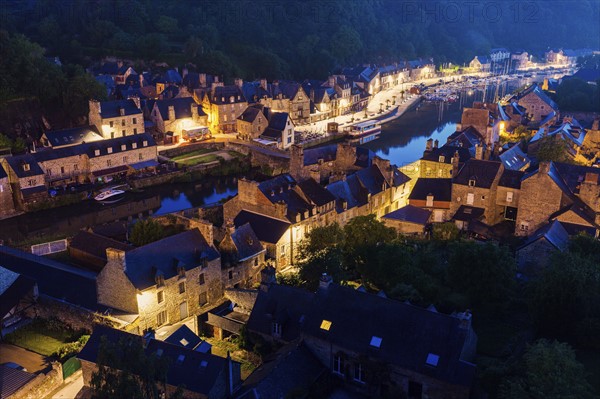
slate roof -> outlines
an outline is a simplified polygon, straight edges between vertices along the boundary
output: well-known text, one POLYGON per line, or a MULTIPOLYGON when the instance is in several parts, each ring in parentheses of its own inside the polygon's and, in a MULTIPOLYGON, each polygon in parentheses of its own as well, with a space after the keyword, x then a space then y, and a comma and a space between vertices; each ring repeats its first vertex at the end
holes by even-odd
POLYGON ((278 399, 292 396, 297 392, 304 392, 326 369, 303 343, 297 345, 293 343, 282 348, 277 352, 263 361, 261 365, 247 378, 238 394, 237 399, 278 399))
POLYGON ((133 249, 132 246, 95 233, 84 230, 80 230, 71 240, 69 244, 69 248, 73 248, 86 253, 100 259, 107 261, 106 252, 107 247, 126 251, 133 249))
POLYGON ((74 128, 61 130, 49 131, 45 132, 44 134, 52 147, 80 144, 86 142, 98 141, 103 139, 95 126, 83 126, 74 128))
POLYGON ((470 221, 474 219, 478 219, 484 215, 485 209, 476 207, 461 205, 452 218, 455 220, 464 221, 470 221))
POLYGON ((169 344, 181 346, 188 349, 193 349, 197 347, 202 341, 195 333, 184 324, 183 324, 169 335, 164 341, 169 344))
POLYGON ((406 206, 385 215, 382 218, 407 222, 417 224, 423 225, 427 224, 432 212, 429 210, 424 209, 410 205, 406 205, 406 206))
MULTIPOLYGON (((207 395, 211 391, 220 375, 227 370, 227 359, 209 354, 198 352, 162 341, 152 339, 144 350, 147 355, 157 355, 158 349, 162 352, 160 356, 170 360, 167 376, 168 383, 173 386, 185 385, 185 389, 193 392, 197 392, 207 395), (179 356, 183 356, 182 361, 178 361, 179 356)), ((142 340, 142 337, 120 330, 114 329, 97 324, 87 343, 77 357, 96 364, 102 337, 106 337, 107 341, 115 343, 130 340, 142 340)), ((225 375, 220 377, 225 379, 225 375)))
POLYGON ((175 98, 163 100, 156 100, 155 105, 159 112, 163 120, 168 120, 169 116, 168 109, 169 111, 169 106, 173 106, 175 115, 175 119, 191 118, 192 116, 191 107, 194 106, 198 109, 198 116, 206 115, 200 105, 196 104, 192 97, 183 97, 181 98, 175 98))
POLYGON ((556 248, 561 251, 564 251, 568 246, 569 236, 566 230, 558 220, 554 220, 537 230, 533 235, 529 237, 525 243, 518 248, 519 250, 543 238, 545 239, 556 248))
POLYGON ((247 107, 245 111, 238 117, 238 119, 243 121, 252 123, 261 113, 261 112, 262 111, 255 107, 251 106, 247 107))
POLYGON ((125 151, 133 150, 133 143, 137 144, 137 148, 142 148, 145 140, 147 143, 147 147, 156 146, 156 143, 151 135, 147 133, 140 134, 129 136, 114 138, 91 143, 86 143, 79 146, 68 147, 63 149, 59 149, 54 151, 69 150, 79 153, 86 153, 91 158, 99 156, 109 155, 108 148, 112 148, 112 154, 122 152, 121 146, 125 144, 125 151), (100 151, 99 155, 95 154, 96 149, 100 151))
POLYGON ((92 310, 97 310, 96 287, 96 274, 73 267, 53 260, 27 253, 5 246, 0 246, 0 266, 27 277, 37 282, 39 293, 51 297, 92 310))
POLYGON ((539 97, 543 101, 553 109, 553 110, 558 111, 559 109, 558 105, 549 97, 544 92, 536 83, 535 83, 530 86, 517 94, 519 100, 529 94, 533 93, 539 97))
POLYGON ((487 56, 476 56, 477 60, 482 64, 486 64, 490 63, 490 61, 487 56))
POLYGON ((255 103, 266 97, 267 98, 273 98, 271 90, 269 90, 272 86, 268 84, 266 90, 260 85, 260 81, 256 81, 254 82, 244 82, 242 85, 242 91, 246 99, 250 102, 255 103))
POLYGON ((331 144, 325 146, 307 149, 304 150, 304 166, 310 165, 317 164, 319 159, 323 159, 324 162, 327 162, 335 160, 337 155, 337 144, 331 144))
POLYGON ((475 365, 462 360, 461 357, 468 331, 460 326, 461 322, 459 318, 428 310, 372 294, 360 292, 351 288, 331 284, 327 289, 318 289, 306 315, 303 326, 303 334, 328 342, 347 351, 367 355, 380 361, 391 364, 434 378, 451 383, 469 387, 474 377, 475 365), (437 366, 433 367, 425 364, 430 353, 439 356, 437 366), (376 348, 370 345, 373 337, 381 338, 380 347, 376 348), (332 323, 327 331, 320 328, 324 319, 332 323))
POLYGON ((521 170, 527 167, 531 162, 527 155, 523 152, 518 144, 515 144, 514 146, 507 150, 503 152, 499 155, 500 161, 504 164, 505 169, 516 170, 521 170))
POLYGON ((120 109, 122 108, 124 111, 124 115, 127 116, 141 114, 142 112, 137 106, 133 100, 115 100, 113 101, 104 101, 100 103, 101 107, 100 117, 105 118, 112 118, 121 116, 120 109))
POLYGON ((226 86, 218 86, 208 93, 207 94, 211 103, 217 105, 232 104, 245 102, 247 101, 244 95, 238 86, 234 85, 230 85, 226 86), (233 96, 233 102, 230 101, 233 96))
POLYGON ((181 84, 182 82, 182 78, 178 71, 174 69, 169 69, 163 74, 163 78, 166 83, 170 83, 181 84))
POLYGON ((242 210, 234 219, 234 225, 238 227, 249 223, 259 240, 271 244, 276 244, 286 232, 291 225, 288 221, 274 218, 245 210, 242 210))
POLYGON ((314 206, 306 201, 297 193, 293 189, 297 183, 289 174, 283 174, 263 182, 259 183, 258 188, 273 204, 283 202, 287 205, 287 216, 290 220, 295 221, 296 215, 301 214, 308 210, 311 210, 314 206))
POLYGON ((17 305, 22 298, 34 287, 35 281, 27 277, 14 272, 1 266, 1 259, 0 261, 0 319, 2 319, 13 307, 17 305))
MULTIPOLYGON (((564 193, 571 196, 575 187, 567 185, 563 179, 556 166, 556 163, 550 162, 549 166, 548 175, 564 193)), ((522 181, 523 181, 535 175, 540 172, 538 167, 538 169, 523 176, 522 181)))
POLYGON ((446 178, 418 178, 409 196, 409 200, 426 200, 428 195, 434 195, 434 201, 451 201, 452 179, 446 178))
POLYGON ((273 129, 274 129, 281 132, 282 131, 286 129, 289 116, 290 115, 286 112, 273 112, 271 115, 269 122, 268 128, 273 129))
POLYGON ((448 137, 447 142, 444 146, 448 146, 469 148, 473 148, 477 144, 482 144, 484 140, 482 135, 477 129, 472 126, 469 126, 460 131, 456 131, 448 137))
MULTIPOLYGON (((600 79, 600 69, 584 68, 580 68, 575 74, 571 76, 573 78, 578 78, 583 80, 587 82, 594 82, 600 79)), ((565 79, 570 77, 566 75, 565 79)))
POLYGON ((356 177, 352 175, 345 180, 340 180, 329 184, 326 188, 336 199, 336 210, 339 214, 345 210, 342 203, 344 200, 346 204, 346 209, 351 209, 357 206, 363 205, 361 201, 353 195, 353 191, 350 186, 350 181, 357 181, 356 177))
POLYGON ((508 187, 518 189, 520 189, 522 179, 525 173, 526 172, 507 169, 505 169, 501 176, 499 180, 499 186, 504 187, 508 187))
POLYGON ((31 177, 33 176, 44 175, 43 171, 36 160, 32 154, 22 154, 24 155, 10 156, 5 158, 6 161, 17 176, 19 178, 31 177), (29 165, 29 170, 24 170, 23 167, 26 163, 29 165))
POLYGON ((475 180, 475 187, 484 188, 490 188, 492 185, 496 177, 501 166, 501 163, 497 161, 492 161, 473 159, 471 159, 465 163, 458 173, 453 179, 453 184, 468 185, 470 180, 475 180))
POLYGON ((429 151, 424 151, 423 155, 421 159, 435 162, 439 162, 440 156, 444 156, 444 163, 449 164, 452 162, 452 158, 458 151, 459 159, 459 164, 467 162, 471 157, 471 153, 467 147, 448 145, 448 144, 441 147, 435 148, 429 151))
POLYGON ((565 122, 557 126, 547 127, 540 128, 531 140, 530 143, 537 141, 545 137, 550 137, 559 134, 561 135, 563 139, 568 139, 576 145, 580 147, 583 143, 586 134, 585 130, 574 118, 572 122, 565 122))
POLYGON ((354 173, 361 183, 368 191, 372 195, 378 194, 384 190, 383 186, 386 181, 379 168, 375 164, 354 173))
POLYGON ((236 247, 238 254, 238 261, 242 261, 249 258, 257 255, 260 253, 265 251, 259 239, 251 227, 250 223, 246 223, 236 228, 231 237, 236 247))
POLYGON ((334 201, 336 198, 326 189, 318 183, 312 179, 308 179, 298 184, 303 193, 308 197, 308 199, 318 206, 322 206, 334 201))
POLYGON ((572 193, 579 193, 578 187, 585 177, 585 173, 593 173, 600 177, 600 169, 592 167, 562 163, 553 163, 553 165, 560 176, 562 180, 572 193))
POLYGON ((0 166, 0 179, 3 179, 8 177, 8 176, 1 163, 0 166))
POLYGON ((260 290, 247 323, 248 330, 270 336, 272 332, 272 323, 275 322, 282 325, 282 340, 288 342, 292 341, 300 336, 304 316, 311 311, 311 303, 314 294, 301 288, 276 284, 270 284, 267 291, 260 290))
POLYGON ((297 92, 302 88, 300 83, 287 81, 280 81, 279 83, 279 87, 285 98, 292 99, 296 96, 297 92))
POLYGON ((125 273, 134 286, 138 289, 143 290, 156 285, 156 273, 161 273, 166 280, 178 275, 177 267, 183 267, 186 271, 202 265, 202 259, 205 258, 211 261, 216 259, 220 256, 216 249, 208 244, 198 229, 193 229, 160 240, 129 251, 125 255, 126 269, 125 273))
POLYGON ((5 365, 0 365, 0 398, 8 398, 10 397, 25 385, 36 377, 36 375, 28 372, 12 368, 5 365))

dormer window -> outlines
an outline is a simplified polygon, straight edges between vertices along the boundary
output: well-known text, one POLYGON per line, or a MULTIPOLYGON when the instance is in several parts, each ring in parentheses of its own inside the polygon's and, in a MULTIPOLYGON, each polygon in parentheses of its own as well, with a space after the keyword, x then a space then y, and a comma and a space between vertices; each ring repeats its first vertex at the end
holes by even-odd
POLYGON ((444 163, 445 161, 445 156, 441 156, 443 155, 439 156, 439 163, 444 163))
POLYGON ((185 278, 186 274, 185 268, 181 267, 179 267, 178 270, 178 275, 180 279, 183 278, 185 278))
POLYGON ((132 143, 132 148, 135 149, 137 148, 137 143, 132 143))
POLYGON ((143 147, 146 147, 148 144, 147 140, 144 140, 143 143, 143 147))
POLYGON ((30 164, 26 163, 25 162, 22 166, 23 171, 30 171, 30 164))
POLYGON ((100 150, 98 149, 97 148, 94 152, 95 156, 100 156, 100 150))
POLYGON ((426 198, 426 207, 433 207, 434 196, 431 194, 429 194, 426 198))
POLYGON ((107 149, 107 153, 110 154, 114 151, 113 150, 112 147, 108 147, 107 149))
POLYGON ((232 95, 230 98, 230 103, 234 103, 235 99, 234 95, 233 97, 232 95))
POLYGON ((127 145, 123 144, 121 146, 121 151, 125 151, 126 150, 126 146, 127 145))
POLYGON ((472 178, 473 179, 469 179, 468 186, 470 187, 474 187, 476 183, 476 180, 472 178))

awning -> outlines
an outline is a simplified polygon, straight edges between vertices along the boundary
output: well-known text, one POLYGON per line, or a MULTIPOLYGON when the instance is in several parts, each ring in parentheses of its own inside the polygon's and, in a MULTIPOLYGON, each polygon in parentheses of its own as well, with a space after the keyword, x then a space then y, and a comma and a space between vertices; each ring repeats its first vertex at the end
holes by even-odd
POLYGON ((155 167, 159 165, 159 162, 155 160, 149 160, 130 165, 128 166, 136 170, 141 170, 150 167, 155 167))
POLYGON ((92 172, 93 177, 100 177, 107 176, 127 171, 128 167, 124 165, 119 166, 115 167, 92 172))

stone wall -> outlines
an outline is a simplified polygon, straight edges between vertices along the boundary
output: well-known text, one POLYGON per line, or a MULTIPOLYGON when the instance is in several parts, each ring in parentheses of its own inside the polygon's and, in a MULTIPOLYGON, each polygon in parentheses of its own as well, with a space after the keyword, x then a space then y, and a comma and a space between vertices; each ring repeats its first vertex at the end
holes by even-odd
POLYGON ((107 263, 97 277, 97 295, 98 303, 117 309, 136 314, 138 313, 138 308, 137 291, 125 273, 126 264, 124 251, 111 248, 107 248, 107 263))
POLYGON ((33 399, 44 398, 56 389, 63 383, 62 366, 59 362, 52 362, 52 369, 45 374, 43 373, 38 374, 35 378, 22 387, 9 398, 13 399, 33 399))
POLYGON ((535 93, 531 92, 518 100, 518 104, 522 106, 526 109, 526 112, 529 116, 531 122, 535 122, 539 123, 542 119, 554 110, 535 93))
MULTIPOLYGON (((13 215, 16 212, 14 204, 13 197, 12 189, 7 177, 3 178, 0 178, 0 219, 4 217, 13 215)), ((0 170, 2 167, 0 164, 0 170)))

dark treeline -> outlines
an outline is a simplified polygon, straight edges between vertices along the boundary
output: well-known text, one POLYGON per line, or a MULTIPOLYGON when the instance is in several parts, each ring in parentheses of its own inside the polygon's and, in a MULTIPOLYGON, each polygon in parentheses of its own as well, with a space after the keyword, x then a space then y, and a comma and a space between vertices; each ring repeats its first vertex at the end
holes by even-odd
POLYGON ((2 28, 22 33, 68 63, 86 64, 87 57, 98 58, 107 55, 115 55, 128 59, 142 59, 181 63, 190 61, 206 72, 219 74, 229 78, 236 76, 251 79, 258 77, 277 78, 322 78, 342 65, 367 62, 383 63, 420 57, 434 57, 437 63, 452 62, 462 64, 477 54, 485 54, 494 47, 522 48, 541 55, 548 47, 582 48, 598 46, 600 3, 594 0, 569 1, 485 2, 458 2, 447 0, 431 2, 391 0, 235 1, 207 0, 195 1, 124 0, 68 1, 40 0, 32 2, 3 0, 2 28))

